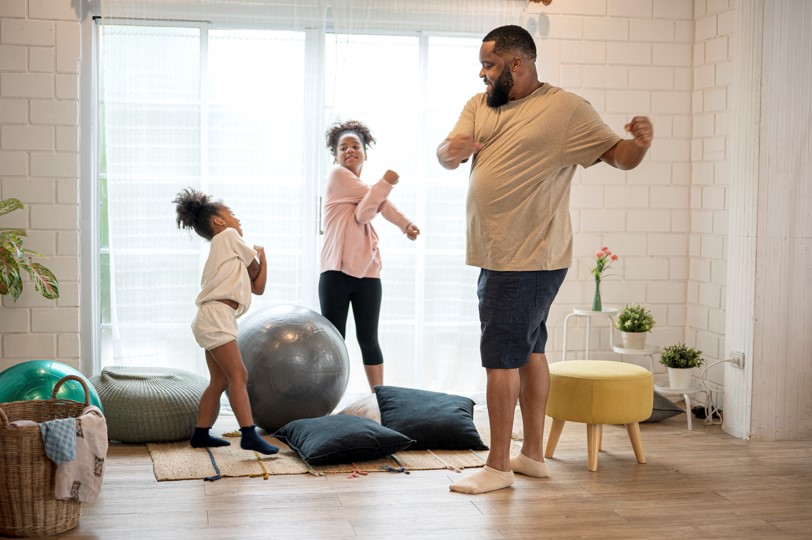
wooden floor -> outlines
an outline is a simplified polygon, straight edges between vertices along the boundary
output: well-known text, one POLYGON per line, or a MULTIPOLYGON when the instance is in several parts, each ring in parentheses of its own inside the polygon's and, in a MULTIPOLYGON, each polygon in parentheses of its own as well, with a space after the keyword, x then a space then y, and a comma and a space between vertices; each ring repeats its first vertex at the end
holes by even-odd
POLYGON ((708 426, 695 419, 693 431, 687 431, 684 414, 659 423, 641 425, 648 464, 637 464, 623 426, 605 426, 598 472, 587 472, 586 431, 583 424, 566 424, 554 460, 548 460, 552 476, 544 480, 518 476, 512 488, 475 496, 448 492, 448 484, 461 476, 453 471, 416 471, 408 475, 381 472, 350 480, 345 474, 319 477, 308 475, 274 476, 266 481, 259 478, 227 478, 214 482, 192 481, 156 482, 148 452, 143 445, 111 445, 102 494, 97 502, 84 504, 80 527, 59 535, 58 539, 165 539, 322 538, 328 539, 385 538, 489 539, 494 538, 812 538, 812 442, 745 442, 722 433, 719 425, 708 426))

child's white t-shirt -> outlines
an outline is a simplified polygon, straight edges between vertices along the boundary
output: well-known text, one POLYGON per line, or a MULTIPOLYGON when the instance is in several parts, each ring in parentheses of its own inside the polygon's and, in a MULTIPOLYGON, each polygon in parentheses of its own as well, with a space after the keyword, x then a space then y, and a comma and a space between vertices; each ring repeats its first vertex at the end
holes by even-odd
POLYGON ((209 255, 204 267, 201 279, 201 290, 195 304, 199 306, 206 302, 214 300, 231 300, 239 304, 236 314, 237 318, 249 308, 251 301, 251 281, 247 268, 258 254, 252 247, 248 246, 236 230, 232 228, 227 228, 212 238, 209 255))

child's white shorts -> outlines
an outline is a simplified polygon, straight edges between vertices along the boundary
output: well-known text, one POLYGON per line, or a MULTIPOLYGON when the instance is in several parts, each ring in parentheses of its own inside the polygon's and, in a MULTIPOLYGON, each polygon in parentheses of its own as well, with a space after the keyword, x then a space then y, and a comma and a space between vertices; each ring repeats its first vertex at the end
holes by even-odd
POLYGON ((196 316, 192 323, 192 331, 197 342, 204 350, 208 351, 237 339, 237 323, 235 310, 225 303, 216 300, 203 303, 199 308, 196 316))

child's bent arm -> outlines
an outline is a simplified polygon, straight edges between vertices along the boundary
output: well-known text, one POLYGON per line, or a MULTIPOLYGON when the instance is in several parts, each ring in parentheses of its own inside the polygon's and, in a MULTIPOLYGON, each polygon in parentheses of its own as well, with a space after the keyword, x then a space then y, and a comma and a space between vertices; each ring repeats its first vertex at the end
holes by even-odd
POLYGON ((267 266, 264 248, 260 246, 254 246, 254 248, 257 252, 259 258, 251 262, 248 268, 249 275, 251 279, 251 289, 253 294, 260 295, 264 293, 267 277, 267 266))
POLYGON ((369 223, 381 210, 381 206, 387 202, 387 197, 391 192, 394 185, 383 178, 370 187, 366 195, 361 199, 356 208, 355 215, 356 221, 361 224, 369 223))

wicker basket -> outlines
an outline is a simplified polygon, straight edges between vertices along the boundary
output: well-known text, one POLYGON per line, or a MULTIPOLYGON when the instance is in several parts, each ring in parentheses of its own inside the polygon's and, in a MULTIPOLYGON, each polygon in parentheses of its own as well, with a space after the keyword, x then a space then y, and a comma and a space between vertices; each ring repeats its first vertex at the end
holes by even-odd
POLYGON ((75 375, 67 375, 55 384, 51 399, 0 403, 0 536, 46 536, 58 534, 78 526, 81 512, 81 501, 57 500, 54 495, 56 466, 45 454, 39 426, 25 427, 10 426, 11 422, 18 420, 30 420, 39 423, 56 419, 80 416, 84 408, 90 405, 90 394, 86 382, 75 375), (79 381, 85 390, 85 403, 70 400, 56 399, 57 392, 67 379, 79 381))

